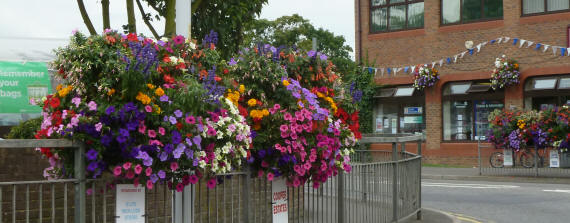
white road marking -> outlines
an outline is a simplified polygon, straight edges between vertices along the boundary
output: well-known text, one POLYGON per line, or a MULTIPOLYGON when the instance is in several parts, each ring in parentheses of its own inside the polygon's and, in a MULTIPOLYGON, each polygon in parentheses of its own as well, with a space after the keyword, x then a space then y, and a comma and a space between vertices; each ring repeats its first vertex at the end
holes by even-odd
POLYGON ((570 190, 563 190, 558 189, 554 190, 542 190, 545 192, 551 192, 566 193, 570 193, 570 190))
POLYGON ((433 183, 426 182, 422 183, 422 186, 431 187, 435 187, 456 188, 463 188, 484 189, 505 189, 514 188, 518 188, 521 186, 511 185, 504 185, 484 184, 466 184, 446 183, 433 183))

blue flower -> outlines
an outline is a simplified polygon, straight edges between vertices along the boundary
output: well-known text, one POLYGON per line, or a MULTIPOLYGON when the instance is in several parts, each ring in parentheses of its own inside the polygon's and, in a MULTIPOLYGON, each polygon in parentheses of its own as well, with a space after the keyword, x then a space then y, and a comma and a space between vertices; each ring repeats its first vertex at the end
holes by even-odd
POLYGON ((89 160, 96 160, 97 158, 98 152, 96 150, 92 149, 90 149, 86 154, 86 158, 89 160))

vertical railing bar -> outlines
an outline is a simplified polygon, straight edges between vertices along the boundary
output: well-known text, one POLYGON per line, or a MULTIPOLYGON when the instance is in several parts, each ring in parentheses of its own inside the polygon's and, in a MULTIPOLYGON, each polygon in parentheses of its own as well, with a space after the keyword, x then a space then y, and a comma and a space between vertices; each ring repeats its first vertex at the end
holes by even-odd
MULTIPOLYGON (((241 181, 242 183, 241 177, 237 177, 237 182, 238 180, 237 185, 238 185, 237 192, 238 190, 237 202, 240 202, 241 200, 241 192, 242 188, 240 188, 242 184, 241 181)), ((238 204, 237 216, 238 218, 243 215, 240 214, 242 213, 241 208, 240 209, 238 204)), ((239 220, 238 221, 239 223, 239 220)))
POLYGON ((105 223, 107 222, 107 218, 106 203, 106 192, 107 190, 106 185, 103 185, 103 190, 102 188, 103 193, 102 198, 102 206, 103 218, 103 222, 105 223))
POLYGON ((15 223, 16 223, 16 194, 17 186, 15 185, 13 185, 13 190, 12 207, 12 222, 15 223))
POLYGON ((55 184, 52 183, 51 186, 51 204, 52 210, 50 218, 51 216, 51 222, 54 223, 55 223, 55 184))
POLYGON ((29 191, 29 186, 31 185, 27 184, 26 185, 26 223, 29 223, 29 204, 30 204, 29 200, 30 196, 29 191))
MULTIPOLYGON (((92 214, 92 222, 95 223, 96 221, 96 214, 95 216, 96 210, 95 211, 96 205, 95 197, 96 191, 96 185, 95 181, 93 181, 91 186, 92 192, 91 196, 92 214)), ((145 197, 146 199, 146 196, 145 197)))
POLYGON ((219 217, 218 219, 219 213, 219 201, 218 196, 219 192, 218 188, 214 188, 213 190, 214 190, 215 199, 216 213, 216 222, 219 222, 219 217))
POLYGON ((85 169, 85 144, 81 144, 79 147, 74 150, 74 178, 78 181, 75 185, 74 202, 74 223, 86 223, 86 192, 85 169))
POLYGON ((164 223, 168 223, 167 210, 166 211, 168 193, 167 192, 167 187, 166 183, 164 183, 163 190, 163 219, 164 223))
POLYGON ((2 199, 3 192, 2 188, 4 187, 0 186, 0 222, 4 222, 2 221, 3 213, 3 209, 2 211, 3 203, 3 197, 2 199))
MULTIPOLYGON (((38 194, 39 210, 39 217, 38 222, 41 223, 42 223, 43 219, 43 184, 39 184, 38 194)), ((0 188, 0 205, 1 207, 1 190, 0 188)), ((0 213, 0 214, 0 216, 2 212, 0 207, 0 213)), ((2 222, 1 220, 1 216, 0 218, 0 222, 2 222)))
POLYGON ((67 201, 67 183, 64 183, 64 222, 67 223, 68 218, 67 211, 67 206, 68 208, 67 201))

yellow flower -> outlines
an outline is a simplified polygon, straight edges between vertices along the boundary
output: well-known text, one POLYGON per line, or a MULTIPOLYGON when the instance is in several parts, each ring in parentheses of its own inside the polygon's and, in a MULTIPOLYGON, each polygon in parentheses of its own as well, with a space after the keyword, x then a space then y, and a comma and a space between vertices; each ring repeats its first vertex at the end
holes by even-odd
POLYGON ((74 88, 71 86, 70 85, 64 88, 61 87, 61 85, 59 85, 58 95, 63 98, 64 97, 74 88))
POLYGON ((56 90, 59 91, 64 87, 60 84, 58 86, 57 84, 56 90))
POLYGON ((251 107, 255 106, 257 103, 256 99, 251 99, 249 100, 248 100, 247 104, 251 107))
POLYGON ((288 80, 283 80, 283 84, 284 86, 288 86, 290 84, 288 80))
POLYGON ((161 108, 157 105, 155 103, 154 108, 154 112, 156 112, 158 114, 162 113, 161 112, 161 108))
POLYGON ((161 95, 162 97, 165 93, 164 90, 160 87, 159 87, 155 90, 155 94, 160 97, 161 95))
POLYGON ((107 93, 108 96, 111 96, 117 91, 113 88, 111 88, 107 93))
POLYGON ((262 112, 263 116, 268 116, 269 115, 269 111, 267 109, 263 109, 262 112))
POLYGON ((148 85, 147 83, 147 87, 150 89, 154 89, 156 87, 154 85, 149 83, 148 85))
POLYGON ((243 84, 239 86, 239 92, 243 94, 245 91, 245 87, 243 84))
POLYGON ((140 103, 146 104, 144 105, 150 104, 151 100, 149 96, 141 92, 139 92, 136 98, 138 100, 142 102, 140 103))
POLYGON ((320 98, 325 96, 320 92, 317 92, 317 96, 320 98))

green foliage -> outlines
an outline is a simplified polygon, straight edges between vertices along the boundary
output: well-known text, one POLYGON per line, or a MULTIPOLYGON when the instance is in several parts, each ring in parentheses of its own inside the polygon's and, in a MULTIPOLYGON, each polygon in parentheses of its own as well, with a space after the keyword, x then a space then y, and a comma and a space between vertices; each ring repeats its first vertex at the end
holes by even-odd
POLYGON ((373 133, 374 129, 374 96, 377 90, 382 87, 376 84, 374 78, 374 71, 366 68, 369 67, 373 67, 375 63, 371 63, 368 59, 367 54, 364 60, 364 64, 359 66, 354 66, 351 74, 343 76, 343 81, 347 83, 355 83, 355 87, 362 91, 362 100, 355 105, 359 108, 360 130, 363 133, 373 133))
POLYGON ((37 117, 39 118, 30 119, 26 121, 20 122, 19 125, 12 127, 10 131, 7 135, 6 137, 9 139, 33 139, 35 134, 40 128, 42 120, 42 117, 37 117))
POLYGON ((338 36, 327 30, 320 28, 316 28, 306 19, 296 14, 289 16, 283 16, 274 20, 260 19, 246 25, 243 43, 246 46, 252 46, 258 43, 265 43, 277 46, 284 46, 288 47, 295 46, 306 51, 312 50, 312 38, 317 38, 317 47, 318 51, 326 54, 329 58, 336 66, 339 73, 345 74, 351 72, 355 65, 349 55, 353 48, 346 44, 346 39, 342 36, 338 36))

